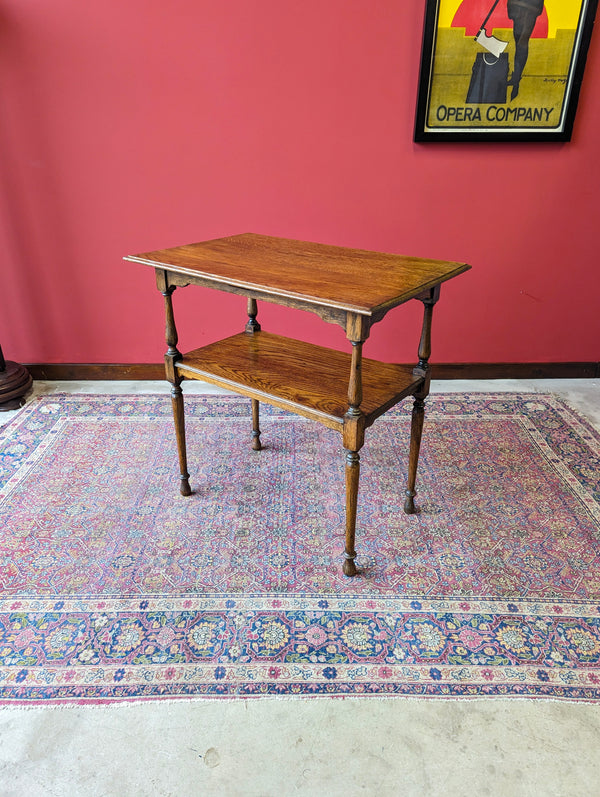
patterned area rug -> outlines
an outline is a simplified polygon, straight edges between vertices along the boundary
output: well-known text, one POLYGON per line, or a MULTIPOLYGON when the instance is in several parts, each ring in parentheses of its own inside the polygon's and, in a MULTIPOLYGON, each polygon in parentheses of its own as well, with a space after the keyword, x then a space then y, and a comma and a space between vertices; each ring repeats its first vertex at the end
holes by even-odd
POLYGON ((262 452, 251 451, 250 401, 239 398, 188 396, 186 406, 192 497, 181 497, 169 396, 44 396, 25 407, 0 433, 0 701, 5 704, 101 702, 165 697, 295 695, 524 696, 600 700, 600 434, 551 395, 430 396, 418 480, 418 514, 408 517, 401 511, 408 451, 410 401, 389 412, 369 430, 363 451, 357 538, 359 577, 350 580, 341 574, 344 516, 344 461, 339 434, 287 413, 261 405, 262 452))

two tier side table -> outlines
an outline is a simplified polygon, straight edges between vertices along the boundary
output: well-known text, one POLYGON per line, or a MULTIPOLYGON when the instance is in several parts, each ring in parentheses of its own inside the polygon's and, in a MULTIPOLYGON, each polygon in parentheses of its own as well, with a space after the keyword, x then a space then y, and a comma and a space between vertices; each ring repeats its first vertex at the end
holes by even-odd
POLYGON ((468 264, 395 255, 248 233, 131 256, 125 260, 152 266, 165 303, 167 351, 165 358, 166 377, 170 384, 180 469, 180 493, 191 495, 187 462, 182 380, 199 379, 252 399, 252 449, 260 451, 259 405, 261 401, 314 420, 340 432, 345 453, 346 529, 343 571, 346 576, 357 575, 355 541, 361 451, 366 430, 384 413, 407 396, 414 397, 404 511, 413 514, 417 469, 424 416, 424 402, 429 392, 432 313, 440 294, 440 284, 470 269, 468 264), (246 296, 248 320, 240 333, 187 353, 180 353, 172 300, 173 290, 192 284, 246 296), (362 350, 371 328, 392 309, 414 298, 423 303, 424 313, 415 368, 363 358, 362 350), (342 326, 349 342, 349 352, 341 352, 263 331, 257 317, 259 300, 317 313, 324 321, 342 326))

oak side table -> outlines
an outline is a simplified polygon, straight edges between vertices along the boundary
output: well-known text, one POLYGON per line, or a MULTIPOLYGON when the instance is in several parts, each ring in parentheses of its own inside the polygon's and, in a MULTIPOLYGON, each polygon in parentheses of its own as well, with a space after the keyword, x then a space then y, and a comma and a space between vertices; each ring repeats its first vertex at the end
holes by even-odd
POLYGON ((346 453, 345 474, 346 498, 346 537, 343 567, 345 576, 356 576, 355 532, 360 465, 359 452, 364 442, 365 430, 383 413, 407 396, 414 396, 412 415, 407 487, 403 511, 413 514, 417 468, 424 416, 424 401, 429 392, 432 311, 440 292, 440 284, 471 268, 467 264, 408 257, 332 246, 247 233, 128 257, 124 259, 152 266, 165 303, 167 352, 165 356, 166 377, 170 384, 180 469, 180 493, 191 495, 187 465, 182 380, 200 379, 251 398, 253 450, 260 450, 259 405, 260 400, 319 422, 340 432, 346 453), (172 299, 175 288, 196 285, 247 296, 248 321, 243 332, 184 354, 179 351, 172 299), (418 352, 418 363, 414 368, 362 358, 362 349, 373 324, 381 320, 389 311, 413 298, 425 305, 418 352), (352 347, 349 354, 262 331, 257 318, 257 299, 313 312, 325 321, 342 326, 352 347))

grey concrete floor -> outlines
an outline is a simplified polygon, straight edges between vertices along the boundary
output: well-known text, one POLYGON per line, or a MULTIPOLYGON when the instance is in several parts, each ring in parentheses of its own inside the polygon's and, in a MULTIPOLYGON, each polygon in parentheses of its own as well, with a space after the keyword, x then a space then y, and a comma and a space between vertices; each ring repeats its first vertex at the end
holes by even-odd
MULTIPOLYGON (((329 698, 162 702, 102 707, 7 709, 0 710, 0 797, 28 797, 96 795, 122 797, 210 795, 275 796, 400 795, 408 797, 480 795, 566 797, 600 797, 600 706, 551 701, 484 699, 455 701, 402 698, 327 699, 329 698)), ((509 391, 554 392, 600 428, 600 380, 479 381, 475 382, 436 382, 434 392, 496 392, 509 391)), ((35 394, 68 391, 118 393, 166 391, 164 383, 134 382, 36 383, 35 394)), ((208 392, 203 385, 187 385, 188 392, 208 392)), ((0 424, 10 416, 4 412, 0 424)))

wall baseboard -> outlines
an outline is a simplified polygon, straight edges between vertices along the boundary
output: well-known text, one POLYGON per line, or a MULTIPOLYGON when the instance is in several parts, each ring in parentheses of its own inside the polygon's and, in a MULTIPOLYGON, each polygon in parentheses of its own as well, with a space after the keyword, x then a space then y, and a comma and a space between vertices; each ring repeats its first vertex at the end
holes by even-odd
MULTIPOLYGON (((600 378, 600 362, 562 362, 560 363, 472 363, 432 364, 432 377, 444 380, 491 379, 533 379, 600 378)), ((89 364, 35 363, 26 366, 34 380, 65 381, 110 380, 161 380, 165 378, 163 364, 118 364, 114 363, 100 364, 89 364)))
POLYGON ((96 364, 77 363, 73 364, 53 363, 27 364, 27 368, 35 380, 63 381, 108 380, 129 380, 133 381, 144 380, 165 380, 165 369, 163 364, 118 364, 114 363, 96 364))
POLYGON ((600 362, 561 362, 559 363, 467 363, 445 364, 432 364, 432 374, 434 378, 441 379, 550 379, 595 378, 600 377, 600 362))

